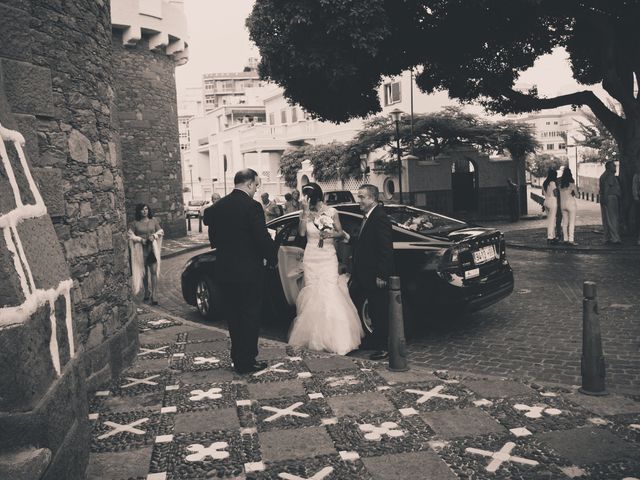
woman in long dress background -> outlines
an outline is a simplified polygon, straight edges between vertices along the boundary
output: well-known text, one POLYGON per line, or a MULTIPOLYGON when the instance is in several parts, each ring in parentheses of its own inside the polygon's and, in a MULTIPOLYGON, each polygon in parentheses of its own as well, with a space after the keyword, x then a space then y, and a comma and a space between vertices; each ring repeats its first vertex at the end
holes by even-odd
POLYGON ((128 233, 132 279, 132 290, 136 296, 144 286, 144 301, 149 301, 153 306, 158 304, 156 296, 157 284, 160 268, 160 260, 162 241, 164 233, 158 221, 153 216, 151 209, 145 204, 137 204, 135 208, 135 220, 129 228, 128 233))
POLYGON ((337 211, 322 202, 323 193, 318 184, 311 183, 303 186, 299 230, 299 235, 306 236, 307 240, 303 262, 304 285, 299 294, 296 302, 297 316, 293 323, 289 339, 289 344, 332 353, 345 354, 358 348, 364 334, 357 311, 349 295, 346 276, 339 274, 335 242, 349 237, 342 229, 337 211))

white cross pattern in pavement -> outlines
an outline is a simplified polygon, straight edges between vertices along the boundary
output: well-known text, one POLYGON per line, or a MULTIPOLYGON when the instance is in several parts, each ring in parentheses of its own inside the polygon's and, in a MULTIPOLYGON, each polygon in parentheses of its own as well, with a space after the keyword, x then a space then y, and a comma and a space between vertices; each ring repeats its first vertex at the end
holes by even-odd
POLYGON ((362 383, 362 381, 357 379, 355 375, 345 375, 340 377, 336 376, 332 376, 325 379, 325 382, 331 387, 338 387, 346 385, 356 385, 362 383))
POLYGON ((156 382, 151 381, 151 379, 156 378, 160 376, 161 375, 157 374, 144 378, 145 379, 141 379, 130 377, 125 377, 125 379, 130 381, 131 383, 124 385, 121 386, 121 388, 129 388, 136 385, 143 384, 148 385, 152 385, 154 386, 159 384, 156 382))
POLYGON ((279 478, 286 480, 321 480, 325 478, 333 472, 333 467, 325 467, 319 471, 311 477, 306 478, 291 474, 283 472, 278 474, 279 478))
POLYGON ((221 394, 222 390, 221 388, 215 388, 215 387, 205 391, 200 389, 190 391, 191 396, 188 400, 195 401, 200 401, 206 399, 214 400, 216 399, 223 398, 221 394))
POLYGON ((146 431, 134 427, 146 422, 150 419, 148 418, 143 418, 127 424, 119 424, 114 422, 108 421, 102 422, 107 426, 112 428, 112 430, 108 432, 97 437, 99 439, 104 439, 113 436, 117 434, 126 432, 131 433, 137 435, 142 435, 146 433, 146 431))
POLYGON ((193 363, 195 365, 212 364, 216 364, 220 362, 219 358, 213 357, 205 357, 199 356, 194 358, 193 363))
POLYGON ((394 422, 383 422, 379 427, 369 424, 360 424, 359 429, 364 432, 369 432, 364 435, 364 439, 377 441, 381 440, 382 436, 386 435, 390 437, 399 437, 404 435, 404 431, 399 429, 398 430, 399 426, 394 422))
POLYGON ((139 352, 138 356, 148 355, 156 353, 159 354, 164 354, 168 353, 164 350, 170 346, 164 346, 153 349, 154 348, 148 348, 140 347, 141 352, 139 352))
POLYGON ((230 456, 229 452, 222 450, 229 447, 228 442, 213 442, 208 448, 201 444, 193 444, 188 446, 187 450, 194 453, 185 457, 185 460, 192 462, 204 461, 207 457, 211 457, 212 459, 217 460, 228 458, 230 456))
POLYGON ((510 453, 516 445, 514 442, 507 442, 499 451, 495 452, 469 447, 465 449, 465 451, 471 453, 488 457, 491 457, 491 460, 485 468, 489 472, 496 472, 504 462, 512 462, 532 466, 536 466, 539 462, 532 460, 510 455, 510 453))
POLYGON ((290 371, 291 370, 281 369, 279 367, 285 364, 283 362, 279 362, 253 374, 254 378, 270 372, 289 373, 290 371))
POLYGON ((275 413, 264 420, 270 422, 284 416, 295 416, 305 418, 310 417, 306 413, 294 411, 304 403, 302 402, 296 402, 288 407, 283 409, 267 406, 261 407, 262 409, 275 413))
POLYGON ((160 319, 156 320, 150 321, 147 323, 150 325, 156 326, 160 326, 166 324, 170 324, 171 322, 165 319, 160 319))
POLYGON ((438 393, 446 387, 444 385, 440 385, 435 387, 428 391, 417 390, 413 389, 406 389, 405 392, 416 394, 422 396, 416 402, 417 404, 421 404, 433 398, 442 398, 455 400, 459 397, 451 395, 438 393))
POLYGON ((553 408, 549 408, 545 405, 530 406, 523 404, 515 404, 514 409, 521 411, 526 411, 525 416, 529 418, 541 418, 543 413, 550 415, 560 415, 563 411, 553 408))

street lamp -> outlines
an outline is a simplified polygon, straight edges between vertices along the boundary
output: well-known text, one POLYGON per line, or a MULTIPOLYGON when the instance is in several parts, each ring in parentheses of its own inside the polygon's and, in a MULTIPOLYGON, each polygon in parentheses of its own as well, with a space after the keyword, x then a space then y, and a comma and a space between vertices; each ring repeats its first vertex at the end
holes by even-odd
POLYGON ((194 197, 193 194, 193 180, 192 169, 193 165, 189 164, 188 166, 190 174, 191 195, 192 201, 194 197))
POLYGON ((398 179, 399 193, 400 203, 402 204, 403 199, 402 180, 402 165, 400 145, 400 135, 399 122, 402 117, 403 113, 400 109, 397 108, 389 112, 391 119, 395 122, 396 132, 396 143, 397 157, 398 179))

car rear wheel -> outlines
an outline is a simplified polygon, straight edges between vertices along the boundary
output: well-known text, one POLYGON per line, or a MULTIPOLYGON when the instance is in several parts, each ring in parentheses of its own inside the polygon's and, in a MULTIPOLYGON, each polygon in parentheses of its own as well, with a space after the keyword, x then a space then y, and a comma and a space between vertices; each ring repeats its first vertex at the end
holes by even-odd
POLYGON ((369 314, 369 304, 368 299, 365 299, 360 308, 360 318, 363 329, 366 337, 370 337, 374 332, 372 320, 369 314))
POLYGON ((219 309, 218 300, 219 296, 216 288, 210 278, 203 276, 198 278, 195 287, 195 294, 196 306, 200 314, 206 319, 211 321, 215 320, 216 313, 219 309))
MULTIPOLYGON (((369 302, 366 298, 360 307, 360 318, 362 327, 365 333, 365 339, 369 338, 373 335, 374 329, 373 323, 369 311, 369 302)), ((405 338, 409 338, 413 336, 415 332, 415 324, 412 320, 413 317, 410 306, 405 302, 403 306, 404 334, 405 338)))

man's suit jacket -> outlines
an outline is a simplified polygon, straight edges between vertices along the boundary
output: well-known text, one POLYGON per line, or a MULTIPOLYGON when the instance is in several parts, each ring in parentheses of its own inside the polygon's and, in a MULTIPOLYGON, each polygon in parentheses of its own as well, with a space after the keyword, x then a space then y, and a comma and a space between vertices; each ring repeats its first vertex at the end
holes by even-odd
POLYGON ((277 264, 275 244, 266 229, 263 210, 261 204, 251 198, 243 191, 234 189, 231 193, 220 200, 213 206, 211 213, 211 226, 213 242, 217 250, 215 276, 216 281, 226 283, 237 283, 256 282, 261 280, 263 269, 263 260, 266 259, 268 264, 273 265, 277 264))
POLYGON ((394 270, 392 228, 390 221, 382 206, 377 205, 370 213, 356 241, 353 256, 353 277, 358 286, 365 289, 371 289, 376 288, 376 278, 387 280, 394 270))
POLYGON ((202 222, 204 225, 208 227, 208 235, 211 248, 214 248, 213 233, 212 225, 213 221, 213 207, 216 205, 214 204, 205 209, 203 213, 202 222))

